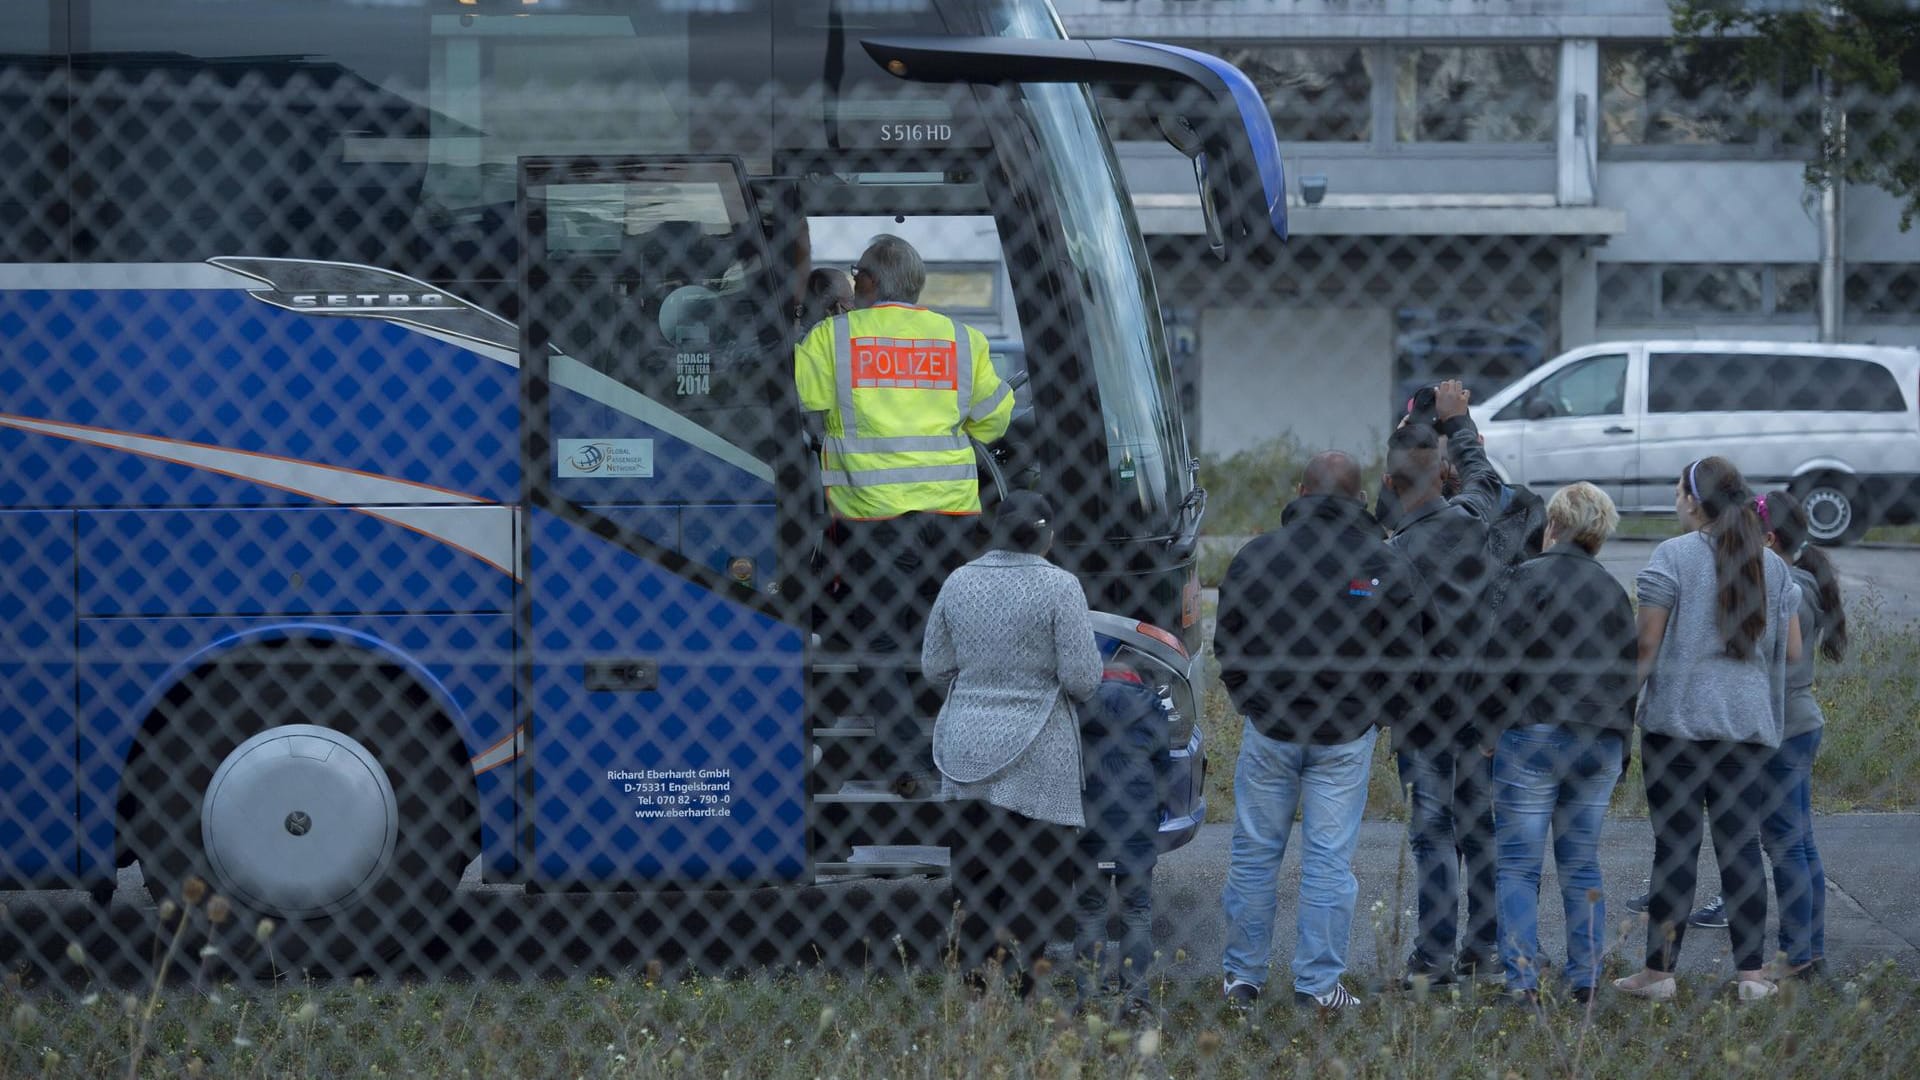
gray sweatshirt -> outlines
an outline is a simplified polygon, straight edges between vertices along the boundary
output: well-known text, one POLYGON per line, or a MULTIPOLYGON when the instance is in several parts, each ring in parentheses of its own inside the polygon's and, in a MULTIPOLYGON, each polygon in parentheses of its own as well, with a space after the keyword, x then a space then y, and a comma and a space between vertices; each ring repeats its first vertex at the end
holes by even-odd
POLYGON ((1771 552, 1763 552, 1767 625, 1751 657, 1743 661, 1728 658, 1716 624, 1717 585, 1711 539, 1704 533, 1692 533, 1663 542, 1636 580, 1640 606, 1668 609, 1671 617, 1640 705, 1639 722, 1645 732, 1698 741, 1735 741, 1778 747, 1786 728, 1786 652, 1789 623, 1798 612, 1802 598, 1785 562, 1771 552))
POLYGON ((1803 648, 1801 660, 1788 666, 1786 676, 1786 718, 1785 737, 1791 738, 1816 730, 1824 725, 1824 715, 1812 691, 1816 652, 1826 629, 1826 616, 1819 606, 1819 588, 1816 580, 1810 572, 1795 567, 1792 571, 1793 580, 1801 589, 1801 600, 1799 610, 1803 648))

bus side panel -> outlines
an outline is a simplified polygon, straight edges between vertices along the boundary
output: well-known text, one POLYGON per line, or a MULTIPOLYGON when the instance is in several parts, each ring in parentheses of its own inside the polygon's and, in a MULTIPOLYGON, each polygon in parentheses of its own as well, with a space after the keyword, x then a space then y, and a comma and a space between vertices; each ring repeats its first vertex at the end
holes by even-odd
MULTIPOLYGON (((509 613, 452 615, 375 615, 289 621, 287 617, 145 618, 79 619, 78 660, 80 874, 111 873, 116 842, 115 813, 122 769, 142 722, 170 685, 190 672, 192 661, 208 651, 297 636, 359 635, 418 665, 452 718, 471 758, 514 738, 515 715, 513 618, 509 613)), ((478 778, 482 851, 489 875, 514 872, 515 761, 510 758, 478 778)))
MULTIPOLYGON (((511 365, 400 325, 379 320, 308 315, 269 306, 242 289, 120 289, 0 290, 0 325, 20 328, 7 343, 25 362, 0 367, 0 428, 22 421, 86 426, 61 438, 29 436, 21 468, 0 479, 0 499, 17 506, 257 505, 307 501, 353 502, 334 493, 356 473, 372 474, 484 501, 511 502, 518 496, 516 372, 511 365), (212 464, 240 477, 175 464, 194 444, 239 452, 212 464), (98 436, 141 438, 134 454, 88 444, 98 436)), ((0 430, 0 451, 13 452, 20 433, 0 430)))
POLYGON ((682 508, 682 536, 681 553, 691 561, 717 573, 729 574, 734 560, 745 559, 751 562, 751 583, 763 581, 777 572, 777 554, 774 547, 777 534, 776 506, 763 504, 735 506, 689 506, 682 508))
POLYGON ((69 878, 74 860, 74 617, 73 590, 75 557, 73 514, 64 512, 0 512, 0 631, 0 882, 11 884, 53 884, 69 878))
POLYGON ((529 753, 535 773, 535 862, 532 873, 540 881, 567 884, 767 884, 803 880, 808 872, 804 684, 806 645, 803 631, 673 574, 554 515, 530 513, 533 672, 529 753), (624 676, 606 665, 658 667, 615 689, 624 676))
POLYGON ((191 615, 342 614, 403 611, 461 613, 512 612, 513 510, 489 505, 360 510, 333 507, 122 511, 91 511, 80 514, 78 598, 82 617, 191 615))

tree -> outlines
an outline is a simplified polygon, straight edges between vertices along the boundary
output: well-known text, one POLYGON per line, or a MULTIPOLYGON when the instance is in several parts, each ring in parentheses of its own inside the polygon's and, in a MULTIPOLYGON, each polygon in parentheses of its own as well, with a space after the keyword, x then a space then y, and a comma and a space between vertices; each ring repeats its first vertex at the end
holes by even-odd
MULTIPOLYGON (((1920 213, 1920 5, 1910 0, 1746 0, 1672 0, 1675 39, 1685 47, 1716 40, 1739 40, 1744 73, 1758 85, 1786 81, 1815 87, 1823 79, 1830 92, 1830 124, 1808 124, 1817 148, 1806 168, 1808 186, 1823 188, 1835 180, 1880 187, 1902 202, 1901 230, 1906 232, 1920 213)), ((1774 117, 1776 123, 1799 126, 1806 120, 1805 114, 1774 117)))

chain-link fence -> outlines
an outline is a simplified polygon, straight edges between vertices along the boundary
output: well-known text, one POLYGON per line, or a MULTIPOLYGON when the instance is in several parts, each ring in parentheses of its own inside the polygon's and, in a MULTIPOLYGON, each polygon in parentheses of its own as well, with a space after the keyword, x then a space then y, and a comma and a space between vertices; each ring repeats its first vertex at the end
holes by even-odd
MULTIPOLYGON (((1912 809, 1919 638, 1893 601, 1834 544, 1905 537, 1920 460, 1914 248, 1892 197, 1860 184, 1827 217, 1870 257, 1819 262, 1822 205, 1801 174, 1823 128, 1911 160, 1915 90, 1803 97, 1765 159, 1573 153, 1572 196, 1358 194, 1293 177, 1291 242, 1264 234, 1256 136, 1227 98, 1165 92, 1135 70, 1113 85, 935 76, 932 51, 890 73, 861 37, 927 28, 861 12, 622 4, 527 12, 467 3, 332 5, 334 23, 223 31, 200 49, 132 13, 55 57, 0 55, 0 829, 9 1073, 1033 1073, 1168 1066, 1182 1073, 1743 1070, 1906 1072, 1915 956, 1828 878, 1861 865, 1860 834, 1822 871, 1819 809, 1912 809), (1739 238, 1758 219, 1813 241, 1795 260, 1739 238)), ((1415 65, 1407 139, 1473 130, 1484 95, 1444 105, 1445 59, 1415 65)), ((1864 845, 1892 857, 1915 842, 1910 818, 1884 817, 1864 845)), ((983 30, 1045 38, 1022 4, 992 5, 983 30)), ((1283 122, 1287 79, 1260 75, 1283 122)))

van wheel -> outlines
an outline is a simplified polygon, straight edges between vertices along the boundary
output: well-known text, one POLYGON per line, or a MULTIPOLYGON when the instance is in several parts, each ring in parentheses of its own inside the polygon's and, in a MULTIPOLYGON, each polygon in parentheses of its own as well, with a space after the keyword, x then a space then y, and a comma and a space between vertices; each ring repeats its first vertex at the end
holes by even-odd
POLYGON ((1859 541, 1867 530, 1869 522, 1866 504, 1853 480, 1847 477, 1824 475, 1796 485, 1796 491, 1809 517, 1809 535, 1815 543, 1830 546, 1848 545, 1859 541))
POLYGON ((222 896, 230 913, 215 934, 223 962, 242 974, 385 972, 389 961, 402 954, 417 959, 445 925, 470 849, 471 796, 443 746, 445 731, 425 694, 397 668, 340 655, 341 650, 300 646, 213 665, 169 695, 126 773, 121 825, 156 902, 170 899, 182 907, 207 906, 204 897, 222 896), (272 933, 261 934, 261 920, 272 920, 272 933), (206 887, 198 893, 188 883, 197 877, 206 887))

